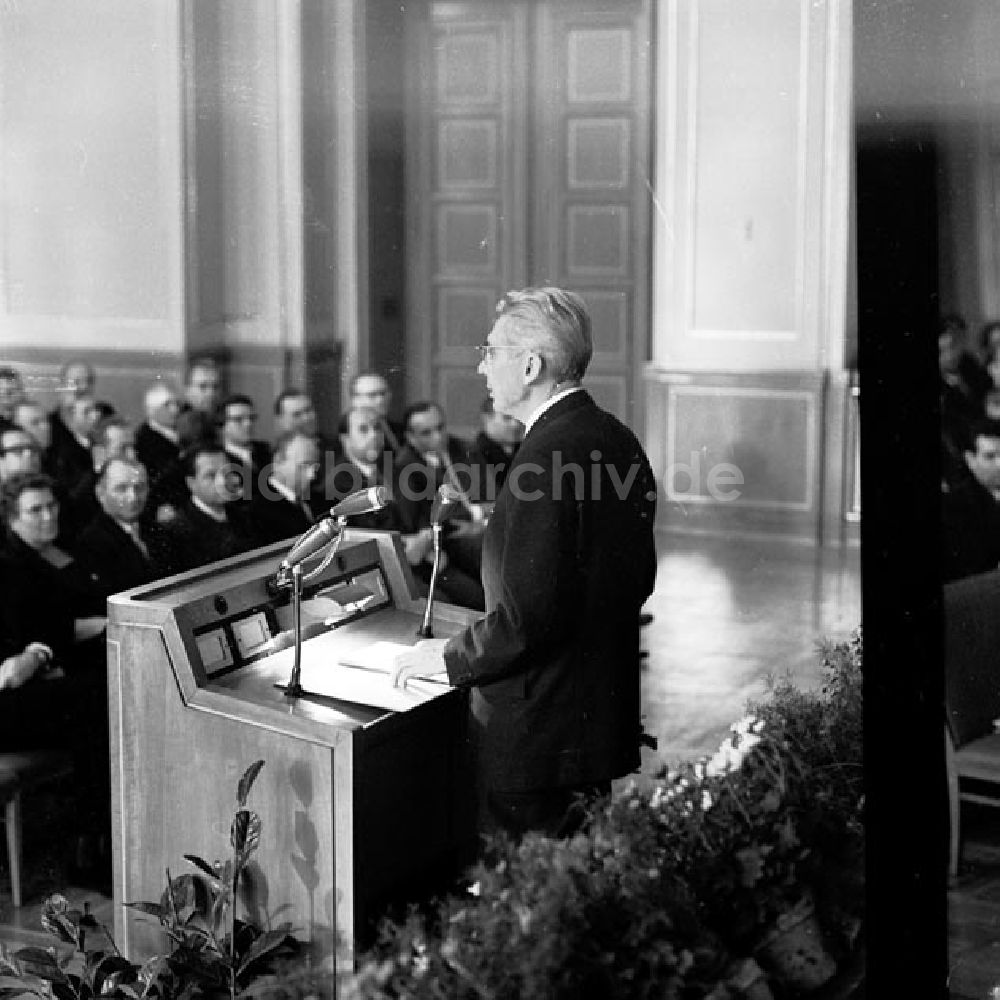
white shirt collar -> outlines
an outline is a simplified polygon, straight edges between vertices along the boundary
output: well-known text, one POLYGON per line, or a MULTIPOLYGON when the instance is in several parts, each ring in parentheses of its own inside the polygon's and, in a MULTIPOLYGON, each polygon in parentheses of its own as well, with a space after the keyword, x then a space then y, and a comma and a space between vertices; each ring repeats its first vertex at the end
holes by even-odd
POLYGON ((148 418, 147 423, 152 429, 168 440, 175 444, 179 443, 178 435, 176 431, 157 422, 148 418))
POLYGON ((232 442, 226 441, 224 444, 225 449, 235 455, 246 464, 251 464, 252 460, 252 453, 250 447, 232 442))
POLYGON ((371 479, 375 477, 377 473, 377 465, 373 463, 366 463, 352 457, 348 460, 359 469, 367 479, 371 479))
POLYGON ((76 431, 70 428, 70 431, 73 436, 80 445, 90 451, 92 447, 92 442, 86 437, 77 433, 76 431))
POLYGON ((547 399, 530 417, 525 424, 525 437, 540 417, 557 402, 567 396, 573 393, 583 391, 583 386, 575 385, 559 391, 547 399))
POLYGON ((199 509, 214 520, 220 523, 226 523, 228 520, 224 509, 221 514, 203 502, 199 497, 192 495, 192 501, 195 507, 199 509))
POLYGON ((301 499, 295 495, 293 491, 284 484, 273 478, 269 478, 268 483, 273 489, 285 499, 297 505, 301 503, 301 499))

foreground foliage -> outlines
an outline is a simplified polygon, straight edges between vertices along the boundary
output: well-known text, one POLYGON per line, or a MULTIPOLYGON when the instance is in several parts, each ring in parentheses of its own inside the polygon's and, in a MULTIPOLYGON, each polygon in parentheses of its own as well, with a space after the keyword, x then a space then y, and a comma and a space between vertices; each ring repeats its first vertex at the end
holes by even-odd
POLYGON ((62 958, 56 948, 22 948, 11 956, 0 955, 0 1000, 51 998, 58 1000, 90 1000, 96 996, 124 1000, 212 997, 259 997, 278 985, 281 962, 296 954, 297 944, 287 924, 267 932, 235 916, 239 887, 261 839, 261 816, 246 807, 249 792, 264 763, 258 760, 245 771, 237 787, 237 805, 230 828, 231 857, 211 864, 196 855, 184 855, 198 873, 171 877, 168 870, 166 889, 158 902, 138 902, 126 904, 158 921, 173 948, 137 966, 120 953, 108 929, 98 923, 89 911, 72 909, 63 895, 51 895, 43 905, 42 924, 55 938, 72 946, 72 954, 62 958))
POLYGON ((401 923, 384 923, 379 942, 365 958, 345 995, 366 1000, 398 998, 533 1000, 766 996, 783 989, 779 972, 769 970, 758 948, 787 914, 806 905, 819 915, 828 951, 841 961, 854 950, 863 918, 864 838, 861 725, 862 650, 860 629, 849 642, 822 646, 824 685, 820 691, 803 692, 786 679, 772 682, 767 697, 749 708, 714 756, 632 783, 592 809, 586 829, 566 841, 531 835, 516 844, 501 838, 488 844, 487 857, 469 873, 468 892, 447 896, 429 911, 413 911, 401 923))

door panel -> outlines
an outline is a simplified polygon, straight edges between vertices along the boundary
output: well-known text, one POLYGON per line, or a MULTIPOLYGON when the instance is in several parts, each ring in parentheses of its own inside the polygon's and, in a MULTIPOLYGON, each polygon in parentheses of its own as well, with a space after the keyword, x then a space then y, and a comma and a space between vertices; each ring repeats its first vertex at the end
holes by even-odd
POLYGON ((485 340, 494 316, 494 305, 506 290, 528 284, 558 283, 582 293, 594 319, 595 354, 588 383, 601 403, 637 427, 634 400, 640 366, 648 355, 648 189, 651 8, 648 0, 589 2, 445 2, 427 3, 411 21, 407 43, 408 61, 415 69, 408 92, 407 192, 408 238, 408 396, 441 400, 453 430, 474 433, 484 388, 473 347, 485 340))

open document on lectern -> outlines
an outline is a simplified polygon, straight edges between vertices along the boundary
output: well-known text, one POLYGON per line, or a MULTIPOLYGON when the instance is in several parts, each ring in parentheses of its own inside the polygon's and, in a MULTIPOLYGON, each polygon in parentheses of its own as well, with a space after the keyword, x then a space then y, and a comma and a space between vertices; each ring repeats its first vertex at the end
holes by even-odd
MULTIPOLYGON (((316 636, 303 642, 301 652, 301 685, 307 693, 395 711, 403 711, 438 695, 449 686, 445 673, 426 678, 410 678, 405 688, 393 686, 391 676, 396 655, 411 647, 405 644, 382 640, 374 641, 364 646, 345 648, 342 637, 335 631, 316 636)), ((267 657, 264 662, 291 671, 295 649, 290 647, 267 657)))

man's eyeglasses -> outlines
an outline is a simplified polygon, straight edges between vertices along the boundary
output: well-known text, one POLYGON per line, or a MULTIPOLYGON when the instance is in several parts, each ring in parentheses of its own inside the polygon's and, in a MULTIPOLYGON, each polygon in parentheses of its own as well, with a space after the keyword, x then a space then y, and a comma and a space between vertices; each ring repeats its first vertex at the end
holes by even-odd
POLYGON ((486 343, 476 346, 481 362, 491 361, 495 358, 496 352, 505 350, 523 353, 530 349, 519 345, 493 345, 486 343))
POLYGON ((0 454, 5 455, 24 455, 40 453, 41 449, 34 445, 25 444, 4 447, 0 447, 0 454))

